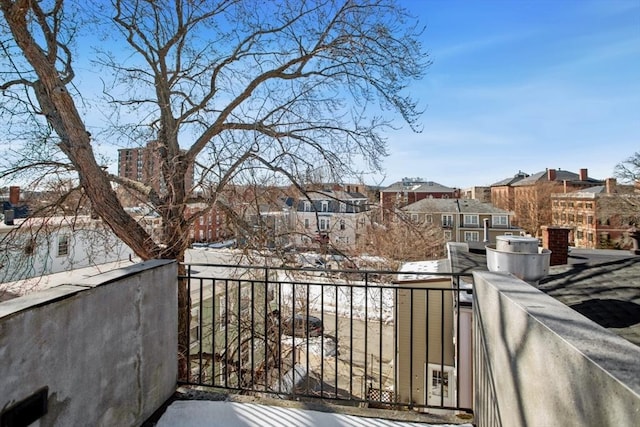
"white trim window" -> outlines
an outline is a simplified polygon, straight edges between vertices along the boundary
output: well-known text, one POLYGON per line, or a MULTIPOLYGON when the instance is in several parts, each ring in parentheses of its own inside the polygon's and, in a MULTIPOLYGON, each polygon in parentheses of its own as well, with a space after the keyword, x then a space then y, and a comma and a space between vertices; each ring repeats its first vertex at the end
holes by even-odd
POLYGON ((492 215, 492 225, 494 226, 503 227, 508 226, 508 215, 492 215))
POLYGON ((478 242, 479 240, 479 232, 475 231, 465 231, 464 234, 464 241, 467 242, 478 242))
POLYGON ((311 203, 308 201, 304 201, 303 204, 303 211, 306 212, 310 212, 311 210, 311 203))
POLYGON ((419 221, 419 214, 416 214, 412 213, 411 216, 411 222, 414 223, 418 223, 419 221))
POLYGON ((329 230, 329 219, 327 218, 320 218, 319 221, 319 230, 323 231, 328 230, 329 230))
POLYGON ((429 224, 431 224, 433 222, 433 218, 432 214, 426 214, 425 217, 425 222, 429 224))
POLYGON ((346 213, 346 203, 342 202, 340 202, 339 207, 340 214, 341 213, 346 213))
POLYGON ((444 240, 448 242, 448 241, 452 241, 452 234, 451 230, 445 230, 444 233, 444 240))
POLYGON ((328 212, 329 210, 329 202, 327 201, 322 201, 321 204, 321 212, 328 212))
POLYGON ((442 226, 445 227, 452 227, 453 225, 453 215, 449 214, 443 214, 442 217, 442 226))
POLYGON ((309 218, 305 218, 304 221, 304 227, 305 229, 309 229, 310 227, 310 220, 309 218))
POLYGON ((464 217, 463 221, 465 227, 479 227, 479 216, 476 214, 465 214, 464 217))

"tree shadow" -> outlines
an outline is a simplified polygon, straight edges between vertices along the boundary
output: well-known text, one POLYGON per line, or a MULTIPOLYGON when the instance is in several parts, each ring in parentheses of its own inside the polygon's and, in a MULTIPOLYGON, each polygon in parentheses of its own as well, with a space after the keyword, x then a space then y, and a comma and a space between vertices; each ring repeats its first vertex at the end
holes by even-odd
POLYGON ((632 302, 613 299, 591 299, 569 306, 573 309, 598 324, 606 328, 625 328, 640 323, 640 305, 632 302))

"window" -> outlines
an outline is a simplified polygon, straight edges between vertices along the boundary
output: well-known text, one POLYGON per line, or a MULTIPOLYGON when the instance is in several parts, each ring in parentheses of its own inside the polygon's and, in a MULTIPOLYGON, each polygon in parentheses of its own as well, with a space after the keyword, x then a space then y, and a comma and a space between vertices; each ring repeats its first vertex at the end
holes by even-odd
POLYGON ((566 222, 567 216, 565 213, 562 213, 561 216, 561 220, 562 222, 566 222))
POLYGON ((329 211, 328 207, 329 205, 328 201, 322 201, 321 204, 321 211, 323 212, 327 212, 329 211))
POLYGON ((590 202, 586 202, 585 204, 585 208, 590 209, 594 208, 593 207, 593 204, 590 202))
POLYGON ((418 223, 419 219, 419 215, 417 214, 411 214, 411 221, 414 223, 418 223))
POLYGON ((310 212, 311 210, 311 203, 308 201, 304 201, 303 206, 303 211, 306 212, 310 212))
POLYGON ((569 222, 575 222, 575 215, 573 214, 569 214, 568 217, 569 222))
POLYGON ((577 221, 579 224, 583 224, 584 222, 584 218, 582 214, 578 214, 577 217, 577 221))
POLYGON ((572 208, 574 207, 574 203, 572 202, 568 202, 568 207, 572 208))
POLYGON ((425 217, 425 221, 430 224, 431 223, 433 222, 432 214, 426 214, 425 217))
POLYGON ((479 219, 478 215, 466 215, 465 213, 464 218, 464 226, 467 227, 478 227, 479 225, 479 219))
POLYGON ((448 392, 448 372, 442 373, 442 371, 436 370, 432 370, 432 394, 435 396, 439 396, 448 397, 449 393, 448 392))
POLYGON ((341 219, 339 223, 340 230, 345 230, 346 226, 345 228, 345 220, 341 219))
POLYGON ((305 220, 304 218, 304 228, 306 229, 310 228, 310 221, 307 217, 305 220))
POLYGON ((579 230, 577 230, 576 233, 576 238, 581 240, 582 239, 584 238, 584 234, 583 231, 579 230))
POLYGON ((346 204, 344 202, 340 202, 339 209, 341 213, 345 213, 346 211, 346 204))
POLYGON ((464 241, 467 242, 475 242, 479 241, 479 232, 473 231, 465 231, 464 234, 464 241))
POLYGON ((506 215, 493 215, 492 218, 492 225, 495 226, 507 226, 508 224, 508 216, 506 215))
POLYGON ((323 218, 322 217, 319 221, 319 230, 328 230, 329 228, 329 219, 323 218))
POLYGON ((576 206, 577 208, 581 208, 583 207, 583 203, 581 202, 577 202, 576 206))
POLYGON ((564 202, 560 202, 560 206, 562 207, 566 207, 566 202, 562 201, 564 202))
POLYGON ((593 243, 594 239, 593 237, 593 233, 587 233, 587 238, 588 242, 593 243))
POLYGON ((595 218, 591 215, 588 215, 587 218, 587 224, 588 224, 592 225, 593 223, 593 218, 595 218))
POLYGON ((453 225, 453 215, 445 214, 443 215, 442 216, 442 226, 445 227, 452 227, 453 225))
POLYGON ((65 256, 69 254, 69 236, 65 234, 58 236, 58 241, 57 256, 65 256))
POLYGON ((444 237, 445 241, 451 241, 452 239, 452 232, 449 230, 445 230, 444 233, 444 237))

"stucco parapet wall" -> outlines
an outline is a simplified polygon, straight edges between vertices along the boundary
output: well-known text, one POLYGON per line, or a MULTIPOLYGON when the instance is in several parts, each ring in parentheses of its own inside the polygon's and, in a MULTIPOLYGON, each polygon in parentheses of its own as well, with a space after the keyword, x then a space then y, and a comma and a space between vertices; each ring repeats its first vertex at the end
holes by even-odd
POLYGON ((0 412, 9 419, 22 410, 20 405, 45 389, 47 412, 35 411, 39 426, 139 426, 175 392, 177 377, 178 316, 177 305, 177 262, 173 260, 153 260, 88 277, 70 273, 67 283, 0 303, 0 412))
POLYGON ((626 423, 640 418, 640 347, 614 334, 534 287, 507 273, 485 272, 474 272, 474 303, 480 322, 478 326, 485 338, 492 372, 500 374, 494 378, 503 425, 631 425, 626 423))
POLYGON ((70 297, 84 290, 112 283, 134 275, 144 271, 156 268, 176 262, 175 260, 151 260, 134 264, 129 266, 108 271, 88 278, 84 277, 78 277, 74 279, 73 271, 69 272, 68 283, 45 289, 0 303, 0 318, 12 315, 28 309, 41 306, 62 300, 70 297))

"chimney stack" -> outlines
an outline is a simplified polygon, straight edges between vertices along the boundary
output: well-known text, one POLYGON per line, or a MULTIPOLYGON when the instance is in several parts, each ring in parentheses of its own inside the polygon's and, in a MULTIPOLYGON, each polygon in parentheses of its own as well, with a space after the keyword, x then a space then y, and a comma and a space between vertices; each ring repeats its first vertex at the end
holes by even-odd
POLYGON ((20 187, 18 186, 10 186, 9 191, 9 202, 14 206, 18 205, 20 197, 20 187))
POLYGON ((588 178, 588 169, 586 168, 581 168, 579 172, 579 180, 582 181, 586 181, 588 178))
POLYGON ((556 170, 554 169, 547 169, 547 177, 548 181, 555 181, 556 179, 556 170))
POLYGON ((542 226, 542 240, 543 248, 550 250, 551 252, 550 266, 567 264, 568 260, 568 239, 570 228, 547 226, 542 226))
POLYGON ((617 192, 616 188, 617 182, 615 178, 607 178, 605 181, 605 189, 607 194, 611 194, 617 192))

